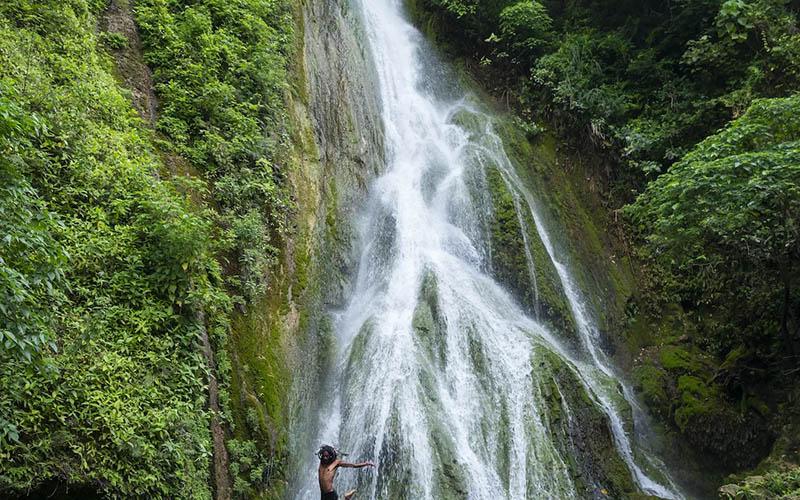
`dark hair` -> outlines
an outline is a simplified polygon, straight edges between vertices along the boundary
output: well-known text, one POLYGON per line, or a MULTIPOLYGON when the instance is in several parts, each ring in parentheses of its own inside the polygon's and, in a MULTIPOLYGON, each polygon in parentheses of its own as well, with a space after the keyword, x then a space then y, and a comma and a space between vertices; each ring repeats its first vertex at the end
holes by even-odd
POLYGON ((336 459, 338 454, 335 448, 329 445, 323 445, 318 449, 317 455, 323 465, 328 465, 332 463, 336 459))

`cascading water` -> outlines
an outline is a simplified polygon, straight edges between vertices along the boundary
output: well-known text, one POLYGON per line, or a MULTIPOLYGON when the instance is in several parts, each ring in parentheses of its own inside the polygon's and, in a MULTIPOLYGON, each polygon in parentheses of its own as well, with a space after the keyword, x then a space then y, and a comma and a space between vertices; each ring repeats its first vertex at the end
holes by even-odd
MULTIPOLYGON (((659 463, 635 446, 624 414, 629 407, 597 342, 596 330, 566 265, 560 261, 541 219, 534 197, 524 188, 493 129, 491 117, 470 104, 454 82, 425 65, 431 56, 419 33, 404 19, 400 0, 360 0, 365 29, 378 77, 385 133, 386 172, 372 183, 367 204, 357 224, 360 231, 360 258, 349 306, 334 313, 336 350, 329 400, 323 406, 318 430, 319 442, 334 443, 355 457, 373 459, 377 468, 360 474, 340 474, 339 488, 357 487, 361 498, 583 498, 603 489, 603 473, 580 473, 570 450, 593 447, 584 444, 575 449, 587 412, 611 431, 606 444, 611 453, 594 460, 619 461, 634 488, 666 498, 681 497, 659 463), (537 274, 529 234, 539 239, 551 262, 576 326, 578 346, 568 346, 557 332, 538 319, 537 307, 525 309, 492 275, 491 221, 494 208, 487 184, 487 173, 494 168, 513 201, 522 233, 530 283, 538 306, 537 274)), ((315 461, 304 466, 305 483, 295 492, 298 499, 316 496, 315 461)))

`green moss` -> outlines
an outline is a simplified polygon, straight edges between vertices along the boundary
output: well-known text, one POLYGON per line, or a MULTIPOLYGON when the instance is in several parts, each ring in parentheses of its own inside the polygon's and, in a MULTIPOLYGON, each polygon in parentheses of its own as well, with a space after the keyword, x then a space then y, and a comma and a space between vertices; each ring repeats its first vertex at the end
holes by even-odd
POLYGON ((430 435, 435 455, 436 475, 437 480, 434 497, 438 499, 449 500, 463 499, 468 495, 466 471, 457 459, 456 449, 444 429, 432 429, 430 435))
POLYGON ((622 252, 622 245, 608 229, 614 226, 596 180, 586 176, 591 170, 588 165, 594 158, 580 158, 561 148, 556 135, 546 130, 531 138, 511 118, 501 117, 495 121, 495 129, 500 137, 520 179, 539 203, 538 209, 560 259, 570 265, 570 272, 587 300, 602 331, 619 332, 626 323, 625 306, 635 286, 629 263, 622 252))
POLYGON ((510 422, 507 402, 503 400, 500 406, 500 415, 497 424, 497 445, 496 455, 498 458, 498 465, 497 469, 503 482, 505 487, 508 488, 510 479, 511 461, 511 447, 512 443, 510 429, 510 422))
POLYGON ((438 293, 435 275, 430 272, 426 272, 420 289, 418 303, 413 315, 412 326, 416 334, 417 342, 421 345, 432 361, 440 367, 444 367, 446 347, 444 318, 441 317, 438 300, 438 293))
POLYGON ((397 408, 393 405, 390 411, 381 448, 378 453, 381 465, 377 479, 376 489, 378 498, 418 498, 423 495, 415 485, 411 469, 407 466, 412 460, 409 452, 409 448, 404 441, 397 408))
POLYGON ((717 405, 716 396, 716 392, 702 381, 696 377, 686 375, 679 377, 678 390, 680 394, 680 404, 675 412, 675 422, 682 431, 687 431, 687 425, 695 419, 702 418, 715 413, 717 405))
POLYGON ((485 130, 486 120, 484 116, 476 113, 468 109, 461 109, 450 117, 449 122, 470 133, 473 137, 483 133, 485 130))
MULTIPOLYGON (((449 500, 464 498, 467 494, 467 483, 466 472, 457 457, 457 451, 451 435, 451 431, 440 418, 445 412, 437 392, 435 368, 431 367, 421 371, 419 381, 421 392, 426 395, 424 402, 424 414, 427 422, 429 439, 432 444, 433 462, 434 497, 449 500)), ((387 495, 386 498, 412 498, 406 493, 398 492, 393 495, 387 495)))
POLYGON ((282 348, 284 331, 280 321, 283 313, 275 297, 265 296, 262 300, 255 304, 244 314, 237 314, 233 320, 229 348, 235 362, 233 375, 232 400, 234 413, 235 435, 242 437, 256 437, 267 441, 262 443, 275 453, 281 453, 285 444, 285 437, 280 430, 285 428, 286 409, 285 409, 288 387, 289 373, 286 364, 286 353, 282 348), (251 428, 247 421, 246 416, 250 410, 255 411, 259 416, 257 428, 251 428))
POLYGON ((697 373, 703 371, 704 366, 701 360, 694 354, 688 350, 677 346, 664 346, 659 353, 659 359, 662 366, 667 370, 693 373, 697 373))
POLYGON ((373 333, 374 329, 374 325, 371 321, 367 321, 361 328, 353 340, 348 359, 348 364, 346 373, 358 373, 357 365, 361 363, 364 358, 369 340, 373 333))
POLYGON ((576 326, 558 275, 547 252, 536 231, 536 225, 522 200, 519 207, 525 227, 521 225, 514 198, 497 168, 491 168, 486 172, 487 182, 491 194, 493 206, 493 218, 491 226, 492 263, 496 278, 508 287, 524 307, 570 339, 576 339, 576 326), (527 238, 531 259, 533 263, 536 287, 533 286, 526 256, 525 238, 527 238))
POLYGON ((670 399, 666 391, 667 374, 662 370, 650 364, 637 367, 634 371, 633 376, 635 384, 635 389, 640 392, 646 404, 659 415, 664 416, 669 415, 670 405, 670 399))
POLYGON ((541 389, 548 405, 549 425, 557 440, 561 456, 566 462, 580 491, 590 492, 599 487, 606 490, 610 498, 631 498, 638 493, 630 472, 622 458, 618 454, 607 417, 595 404, 571 368, 555 354, 549 351, 539 350, 534 360, 538 377, 544 377, 549 373, 541 389), (563 406, 569 408, 571 418, 565 418, 563 406))
MULTIPOLYGON (((473 328, 469 328, 467 335, 468 349, 471 362, 473 367, 472 371, 478 378, 480 382, 486 386, 490 385, 490 379, 488 376, 489 364, 484 351, 483 345, 477 336, 473 328)), ((488 386, 487 389, 491 390, 488 386)))
POLYGON ((646 312, 646 307, 641 304, 644 300, 639 295, 630 298, 626 307, 626 313, 628 320, 624 327, 623 334, 629 352, 637 352, 642 348, 657 345, 673 345, 696 337, 696 328, 688 316, 678 304, 667 304, 660 306, 657 313, 646 312))

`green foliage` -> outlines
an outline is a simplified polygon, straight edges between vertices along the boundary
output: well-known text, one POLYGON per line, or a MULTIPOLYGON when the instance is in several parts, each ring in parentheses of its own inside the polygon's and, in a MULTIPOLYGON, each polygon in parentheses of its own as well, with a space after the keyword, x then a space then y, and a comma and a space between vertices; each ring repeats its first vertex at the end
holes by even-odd
POLYGON ((287 221, 293 207, 287 182, 288 135, 286 129, 285 93, 288 88, 288 54, 292 47, 293 25, 289 0, 142 0, 135 3, 135 14, 141 30, 145 58, 153 71, 160 107, 156 128, 171 140, 170 145, 209 181, 217 225, 224 228, 233 245, 225 255, 228 284, 244 301, 248 311, 234 320, 231 339, 220 359, 222 403, 238 440, 230 444, 234 492, 241 498, 262 492, 270 478, 258 476, 264 457, 277 455, 282 444, 266 434, 279 432, 285 387, 275 386, 273 377, 283 376, 273 313, 279 306, 269 303, 270 278, 275 275, 283 237, 292 229, 287 221), (243 418, 247 410, 257 408, 262 419, 243 418), (233 399, 225 398, 229 383, 233 399), (258 456, 253 455, 257 442, 258 456))
POLYGON ((270 457, 266 456, 262 449, 260 449, 256 442, 249 440, 229 439, 226 444, 231 461, 230 470, 234 481, 233 486, 235 497, 243 499, 251 498, 263 492, 270 478, 270 474, 274 467, 270 457))
POLYGON ((460 17, 475 13, 479 5, 478 0, 431 0, 434 4, 460 17))
POLYGON ((128 39, 123 35, 119 33, 107 32, 101 33, 101 38, 104 44, 108 47, 113 50, 120 50, 126 48, 128 45, 128 39))
POLYGON ((286 56, 291 44, 292 30, 289 3, 284 0, 203 0, 199 2, 156 0, 136 2, 136 16, 141 28, 145 57, 153 71, 161 106, 157 128, 172 140, 177 151, 192 162, 212 184, 212 194, 219 208, 220 224, 232 229, 235 239, 235 256, 239 268, 237 289, 250 301, 267 287, 267 269, 276 262, 278 251, 273 241, 286 233, 286 218, 290 204, 287 190, 282 188, 285 173, 276 161, 287 139, 284 129, 284 93, 287 85, 286 56))
POLYGON ((665 6, 663 2, 613 2, 605 0, 581 0, 568 3, 502 0, 466 4, 427 0, 418 1, 449 25, 441 31, 454 40, 453 49, 482 62, 487 74, 505 91, 517 96, 521 115, 532 121, 544 116, 569 129, 580 140, 587 128, 594 143, 622 157, 621 167, 605 173, 611 180, 622 184, 618 192, 636 190, 690 150, 700 140, 746 110, 754 98, 784 96, 800 86, 800 34, 796 5, 785 0, 680 0, 665 6))
POLYGON ((532 0, 522 0, 505 8, 500 12, 499 25, 502 40, 509 44, 511 50, 517 57, 526 58, 534 58, 543 52, 552 37, 552 20, 548 14, 546 8, 539 2, 532 0))
POLYGON ((707 360, 686 349, 674 346, 661 347, 660 363, 676 381, 675 394, 681 401, 674 409, 674 423, 697 445, 716 454, 726 463, 740 466, 766 450, 764 442, 770 443, 764 419, 771 411, 756 394, 763 394, 763 384, 786 363, 793 366, 792 355, 800 322, 796 314, 800 301, 795 285, 800 273, 799 234, 800 200, 800 95, 790 97, 756 100, 744 114, 716 134, 707 138, 648 186, 642 196, 624 210, 645 240, 644 253, 654 267, 672 278, 661 282, 665 293, 676 296, 697 318, 699 334, 694 343, 712 355, 707 360))
POLYGON ((766 474, 746 478, 738 484, 726 485, 720 489, 720 497, 727 500, 790 500, 800 496, 800 467, 793 467, 785 470, 772 471, 766 474))
MULTIPOLYGON (((590 31, 567 35, 556 51, 541 58, 532 73, 535 82, 551 92, 553 101, 568 110, 580 113, 596 123, 614 122, 620 119, 632 108, 631 97, 626 93, 625 84, 622 80, 613 77, 620 74, 630 56, 631 47, 627 41, 616 33, 598 35, 590 31)), ((597 128, 596 133, 601 134, 606 130, 597 128)))
POLYGON ((28 136, 40 136, 47 133, 39 119, 28 114, 9 99, 8 87, 0 86, 0 239, 0 327, 0 361, 12 356, 29 361, 44 348, 55 349, 54 329, 55 324, 49 311, 63 303, 64 271, 65 254, 60 244, 53 238, 53 234, 60 226, 27 178, 24 151, 30 147, 28 136))
POLYGON ((72 485, 86 485, 109 497, 210 498, 208 478, 211 449, 205 382, 207 370, 197 339, 206 327, 217 345, 224 343, 231 304, 222 288, 221 272, 216 259, 218 237, 210 213, 196 209, 175 185, 158 177, 163 169, 139 118, 113 78, 95 32, 94 8, 82 0, 14 0, 0 3, 0 148, 2 259, 0 266, 4 341, 8 324, 19 342, 0 356, 0 496, 12 496, 52 480, 72 485), (38 350, 42 363, 30 364, 27 353, 38 350))
POLYGON ((627 211, 647 240, 651 255, 664 267, 680 277, 679 294, 701 305, 734 304, 738 311, 730 310, 730 316, 739 321, 739 329, 728 340, 729 344, 739 341, 751 345, 764 342, 764 337, 775 339, 779 331, 788 336, 797 326, 797 319, 789 313, 797 308, 798 298, 793 289, 799 274, 798 234, 800 218, 800 96, 756 101, 744 115, 718 134, 708 138, 666 173, 651 183, 646 191, 627 211))

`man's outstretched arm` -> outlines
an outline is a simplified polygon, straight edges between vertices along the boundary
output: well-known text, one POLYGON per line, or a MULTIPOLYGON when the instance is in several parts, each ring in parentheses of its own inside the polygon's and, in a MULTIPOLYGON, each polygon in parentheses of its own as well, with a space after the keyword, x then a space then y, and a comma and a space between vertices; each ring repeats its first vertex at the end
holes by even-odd
POLYGON ((374 467, 374 464, 370 461, 358 463, 350 463, 342 461, 340 461, 338 465, 339 467, 348 468, 357 468, 370 467, 374 467))

